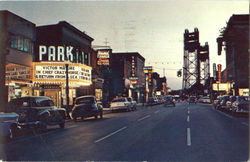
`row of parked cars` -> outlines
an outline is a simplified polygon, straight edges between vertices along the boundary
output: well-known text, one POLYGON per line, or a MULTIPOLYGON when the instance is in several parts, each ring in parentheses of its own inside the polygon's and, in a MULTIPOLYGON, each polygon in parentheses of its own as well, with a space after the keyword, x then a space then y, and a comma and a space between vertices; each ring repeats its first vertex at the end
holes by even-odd
MULTIPOLYGON (((8 104, 7 112, 0 113, 0 136, 8 140, 14 139, 20 129, 32 128, 44 131, 47 130, 47 126, 52 125, 57 125, 61 128, 64 128, 65 125, 66 115, 67 114, 65 108, 57 108, 49 97, 40 97, 31 96, 27 97, 12 99, 8 104)), ((71 112, 71 116, 75 121, 79 118, 83 119, 89 117, 95 117, 97 120, 98 116, 103 119, 103 109, 101 105, 94 96, 84 96, 76 98, 73 108, 71 112)))
POLYGON ((249 96, 232 96, 227 95, 223 96, 218 96, 216 100, 214 100, 214 104, 213 102, 215 109, 216 109, 229 112, 233 114, 233 115, 242 114, 248 114, 249 110, 249 96))

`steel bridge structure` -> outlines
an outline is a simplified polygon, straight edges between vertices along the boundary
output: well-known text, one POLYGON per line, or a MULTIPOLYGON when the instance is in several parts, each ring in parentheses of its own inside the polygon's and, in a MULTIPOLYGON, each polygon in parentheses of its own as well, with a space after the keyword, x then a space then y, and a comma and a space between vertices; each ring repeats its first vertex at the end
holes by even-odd
POLYGON ((209 80, 210 75, 209 54, 209 46, 207 42, 206 41, 205 45, 201 46, 199 40, 199 32, 197 28, 196 29, 195 27, 194 32, 189 32, 187 28, 184 33, 184 52, 183 73, 183 78, 182 89, 191 95, 192 94, 196 95, 202 93, 208 80, 209 80))

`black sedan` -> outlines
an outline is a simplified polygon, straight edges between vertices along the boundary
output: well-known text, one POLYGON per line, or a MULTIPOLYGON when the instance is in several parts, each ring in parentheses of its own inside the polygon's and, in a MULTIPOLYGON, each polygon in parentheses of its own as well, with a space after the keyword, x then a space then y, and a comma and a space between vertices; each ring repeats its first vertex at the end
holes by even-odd
POLYGON ((102 106, 98 103, 97 104, 97 100, 95 96, 83 96, 76 98, 75 103, 72 110, 72 115, 71 115, 75 122, 79 116, 83 120, 85 119, 83 118, 91 117, 95 117, 97 119, 99 114, 100 118, 103 118, 103 110, 102 106))
POLYGON ((61 127, 59 128, 64 128, 65 124, 65 109, 61 108, 56 108, 52 100, 48 97, 37 97, 31 96, 29 97, 24 97, 13 99, 8 103, 8 111, 10 112, 14 112, 18 114, 19 114, 18 123, 21 127, 26 128, 38 128, 36 127, 41 128, 45 131, 47 129, 47 125, 58 125, 61 127))

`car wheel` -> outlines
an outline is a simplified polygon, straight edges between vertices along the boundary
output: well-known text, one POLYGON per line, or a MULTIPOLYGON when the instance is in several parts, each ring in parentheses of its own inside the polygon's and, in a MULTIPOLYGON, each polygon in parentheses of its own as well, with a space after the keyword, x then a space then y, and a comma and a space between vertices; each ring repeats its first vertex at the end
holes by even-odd
POLYGON ((65 123, 61 123, 60 125, 59 123, 60 128, 64 128, 65 127, 65 123))
POLYGON ((95 119, 98 119, 98 117, 99 116, 95 115, 95 119))
POLYGON ((9 133, 7 137, 8 142, 9 141, 15 139, 17 135, 17 131, 18 129, 16 125, 12 125, 9 129, 9 133))
POLYGON ((75 118, 74 116, 73 119, 76 123, 77 119, 76 116, 75 118))
POLYGON ((81 117, 81 120, 84 121, 84 117, 81 117))
POLYGON ((47 124, 45 122, 41 122, 40 124, 40 128, 42 132, 48 131, 47 130, 47 124))
POLYGON ((100 115, 101 120, 103 117, 103 112, 101 110, 100 115))

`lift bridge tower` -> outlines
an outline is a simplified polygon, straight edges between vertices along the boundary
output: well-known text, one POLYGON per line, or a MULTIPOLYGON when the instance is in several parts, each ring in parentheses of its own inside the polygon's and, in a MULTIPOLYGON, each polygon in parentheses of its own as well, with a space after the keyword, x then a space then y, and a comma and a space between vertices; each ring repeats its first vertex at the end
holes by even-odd
POLYGON ((183 76, 183 82, 182 87, 184 91, 191 95, 197 95, 204 92, 205 85, 209 79, 210 75, 209 68, 209 47, 207 41, 204 46, 201 46, 199 40, 199 32, 197 28, 196 29, 195 27, 194 32, 190 33, 186 28, 184 35, 184 55, 183 76))

